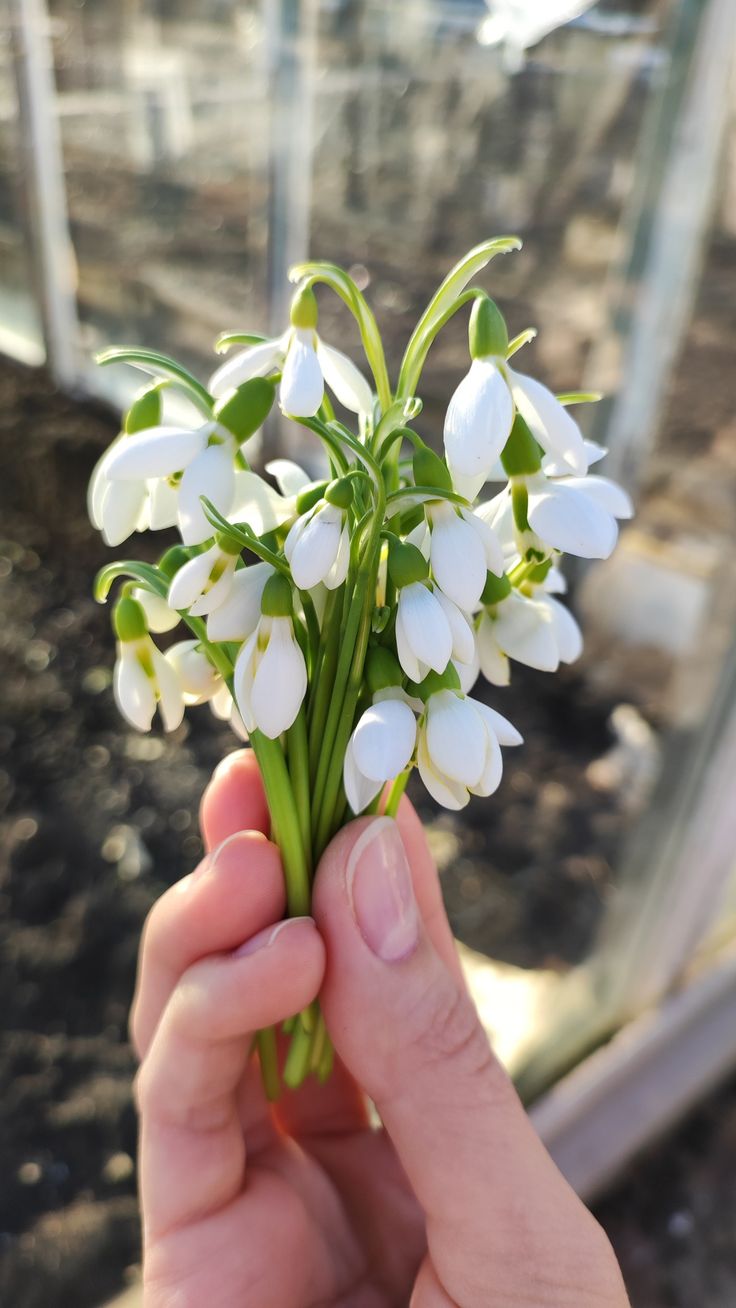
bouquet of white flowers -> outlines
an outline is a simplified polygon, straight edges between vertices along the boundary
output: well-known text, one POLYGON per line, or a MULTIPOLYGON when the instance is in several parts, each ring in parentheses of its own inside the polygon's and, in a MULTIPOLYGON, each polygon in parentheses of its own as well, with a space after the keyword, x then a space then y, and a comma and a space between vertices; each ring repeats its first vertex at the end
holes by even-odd
MULTIPOLYGON (((145 349, 109 349, 98 361, 132 364, 153 378, 127 411, 122 431, 97 465, 89 489, 90 515, 109 545, 117 546, 134 532, 177 527, 181 540, 154 565, 133 561, 113 562, 97 577, 96 596, 105 600, 115 579, 126 578, 112 616, 119 647, 113 686, 120 712, 138 730, 148 730, 158 706, 166 731, 178 727, 186 705, 208 703, 255 751, 265 788, 274 838, 281 851, 290 915, 309 913, 313 869, 327 843, 348 817, 377 809, 386 786, 384 812, 394 814, 413 767, 436 802, 454 810, 497 790, 502 774, 502 748, 522 742, 512 723, 471 693, 481 671, 494 687, 508 685, 510 659, 550 672, 579 656, 582 641, 576 622, 557 597, 565 588, 557 563, 563 551, 585 558, 607 557, 617 542, 617 519, 631 516, 631 502, 618 485, 588 470, 606 451, 584 439, 567 407, 598 398, 584 392, 556 396, 511 363, 535 333, 529 328, 510 340, 503 316, 485 291, 468 284, 495 255, 521 247, 511 236, 480 244, 450 272, 422 314, 409 342, 393 389, 375 317, 351 277, 331 263, 307 263, 294 268, 290 326, 278 340, 241 332, 220 337, 218 351, 240 347, 203 385, 171 358, 145 349), (469 368, 448 403, 442 459, 417 432, 421 375, 432 343, 449 318, 469 305, 469 368), (283 415, 317 435, 325 452, 325 477, 316 481, 289 459, 265 465, 275 485, 249 468, 246 444, 262 426, 277 396, 283 415), (335 291, 357 322, 372 382, 318 333, 317 285, 335 291), (161 416, 170 391, 185 396, 197 417, 188 427, 161 416), (184 623, 190 636, 161 652, 152 637, 184 623), (352 429, 336 416, 330 393, 355 419, 352 429), (503 483, 497 494, 482 497, 488 481, 503 483)), ((310 1073, 329 1075, 332 1048, 315 1006, 293 1018, 283 1079, 295 1087, 310 1073)), ((275 1032, 261 1032, 258 1042, 264 1081, 271 1096, 279 1091, 275 1032)))

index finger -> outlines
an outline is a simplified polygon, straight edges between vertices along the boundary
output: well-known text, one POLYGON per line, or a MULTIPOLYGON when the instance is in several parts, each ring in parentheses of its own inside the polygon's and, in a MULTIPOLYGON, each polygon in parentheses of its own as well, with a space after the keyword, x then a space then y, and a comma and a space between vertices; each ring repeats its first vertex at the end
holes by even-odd
POLYGON ((269 834, 270 822, 264 790, 254 753, 251 749, 240 749, 227 756, 214 771, 212 779, 204 792, 200 806, 200 825, 206 850, 211 851, 236 832, 249 830, 269 834))

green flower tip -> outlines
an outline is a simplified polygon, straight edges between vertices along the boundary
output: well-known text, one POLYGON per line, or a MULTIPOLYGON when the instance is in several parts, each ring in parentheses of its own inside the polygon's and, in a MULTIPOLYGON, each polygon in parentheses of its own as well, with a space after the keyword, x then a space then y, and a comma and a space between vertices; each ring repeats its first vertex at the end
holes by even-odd
POLYGON ((417 547, 407 542, 392 541, 389 546, 388 569, 391 580, 398 589, 426 579, 429 572, 429 564, 417 547))
POLYGON ((179 545, 172 547, 165 552, 158 562, 158 568, 167 580, 171 580, 183 565, 188 562, 196 551, 187 550, 184 546, 179 545))
POLYGON ((365 667, 366 679, 371 695, 390 686, 401 686, 403 679, 403 673, 396 657, 391 651, 381 646, 374 646, 369 649, 366 659, 365 667))
POLYGON ((541 449, 524 419, 517 413, 508 439, 501 456, 501 460, 504 470, 508 476, 518 476, 531 475, 541 469, 542 457, 541 449))
POLYGON ((421 486, 435 487, 444 491, 452 491, 452 480, 448 469, 443 459, 427 446, 423 446, 415 451, 413 458, 413 468, 415 484, 421 486))
POLYGON ((229 393, 214 406, 213 415, 218 422, 232 433, 240 443, 246 441, 262 426, 272 407, 275 396, 275 387, 273 382, 267 378, 258 377, 250 379, 229 393))
POLYGON ((241 553, 242 545, 234 537, 222 532, 215 533, 215 541, 220 550, 224 553, 229 555, 236 556, 241 553))
POLYGON ((159 424, 161 419, 162 404, 161 389, 162 383, 158 382, 151 386, 147 387, 137 394, 125 416, 123 427, 126 434, 131 435, 159 424))
POLYGON ((494 301, 488 297, 476 299, 471 313, 469 325, 469 342, 471 357, 476 360, 491 357, 500 357, 505 358, 508 347, 508 334, 505 321, 494 301))
POLYGON ((325 500, 332 505, 345 511, 351 505, 353 497, 353 477, 347 476, 332 481, 327 487, 324 493, 325 500))
POLYGON ((299 515, 306 513, 321 501, 324 497, 329 483, 325 480, 320 480, 308 484, 299 491, 296 498, 296 507, 299 515))
POLYGON ((444 690, 461 691, 459 674, 451 661, 443 673, 438 673, 434 671, 430 671, 425 679, 420 683, 409 682, 407 687, 409 695, 421 699, 425 704, 432 695, 444 690))
POLYGON ((274 573, 267 581, 263 591, 261 603, 261 612, 264 616, 275 617, 290 617, 293 609, 292 588, 287 578, 282 573, 274 573))
POLYGON ((304 329, 316 329, 318 321, 318 307, 315 294, 311 286, 304 286, 297 290, 292 300, 290 312, 290 320, 293 327, 304 329))
POLYGON ((130 642, 138 640, 146 635, 148 630, 144 611, 142 605, 130 596, 126 594, 117 602, 113 610, 112 619, 114 631, 119 640, 123 642, 130 642))
POLYGON ((500 578, 488 571, 485 585, 481 595, 481 600, 484 605, 495 605, 507 597, 511 591, 511 584, 505 573, 500 578))

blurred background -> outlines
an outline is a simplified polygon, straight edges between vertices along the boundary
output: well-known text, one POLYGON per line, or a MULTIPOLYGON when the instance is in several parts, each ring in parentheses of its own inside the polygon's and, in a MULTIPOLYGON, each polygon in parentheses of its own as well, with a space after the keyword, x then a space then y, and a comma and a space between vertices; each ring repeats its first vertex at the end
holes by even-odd
MULTIPOLYGON (((496 797, 453 816, 415 794, 439 863, 448 908, 486 1024, 554 1156, 603 1221, 621 1260, 634 1308, 732 1308, 736 1300, 736 626, 736 173, 733 0, 152 0, 0 0, 0 700, 0 972, 3 1003, 0 1078, 0 1298, 16 1308, 96 1308, 134 1283, 139 1255, 127 1018, 140 925, 154 897, 198 860, 197 801, 213 765, 236 741, 201 708, 171 737, 133 735, 117 717, 110 690, 113 650, 107 614, 91 600, 91 576, 109 555, 85 519, 85 484, 138 380, 124 369, 94 372, 91 355, 110 343, 157 346, 207 378, 221 329, 282 330, 288 303, 287 266, 308 253, 346 265, 376 309, 394 370, 416 317, 450 265, 480 239, 513 231, 524 239, 524 253, 494 262, 482 280, 507 314, 510 330, 541 329, 523 363, 555 389, 600 388, 607 400, 583 414, 587 434, 611 449, 602 471, 625 482, 638 507, 613 560, 570 570, 571 603, 587 635, 583 659, 553 677, 514 665, 512 686, 493 700, 525 733, 496 797)), ((424 378, 424 433, 439 442, 445 402, 466 366, 465 325, 446 329, 424 378)), ((357 357, 357 340, 339 303, 321 299, 321 327, 357 357)), ((264 453, 285 449, 277 422, 264 435, 264 453)))

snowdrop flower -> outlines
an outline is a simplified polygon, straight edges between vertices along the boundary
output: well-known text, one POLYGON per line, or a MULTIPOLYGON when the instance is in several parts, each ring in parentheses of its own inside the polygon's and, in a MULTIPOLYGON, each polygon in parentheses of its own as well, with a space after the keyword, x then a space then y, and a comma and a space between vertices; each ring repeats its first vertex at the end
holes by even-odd
POLYGON ((174 629, 181 621, 179 614, 170 608, 164 597, 141 588, 133 588, 132 595, 142 607, 144 612, 147 628, 151 632, 162 634, 174 629))
POLYGON ((399 661, 403 670, 412 681, 422 682, 430 669, 442 673, 453 656, 467 663, 473 658, 474 640, 471 625, 458 606, 428 580, 428 563, 421 551, 412 543, 395 541, 390 548, 388 562, 389 574, 398 591, 396 622, 396 644, 399 661))
POLYGON ((343 777, 346 796, 353 813, 358 814, 370 804, 386 782, 395 779, 408 765, 414 752, 416 737, 416 719, 411 707, 401 698, 389 697, 380 700, 364 711, 349 741, 345 756, 343 777))
POLYGON ((535 379, 514 371, 506 360, 508 341, 505 323, 494 302, 486 297, 476 300, 471 316, 469 331, 471 367, 452 396, 445 420, 444 439, 447 462, 456 488, 469 499, 474 498, 491 473, 510 435, 515 412, 522 416, 536 441, 548 455, 559 461, 569 473, 585 474, 588 466, 582 434, 577 424, 553 393, 535 379))
POLYGON ((561 662, 573 663, 582 651, 582 635, 574 618, 565 607, 539 586, 534 588, 534 594, 529 596, 511 588, 506 580, 505 595, 499 586, 494 602, 486 604, 479 619, 477 640, 481 671, 493 685, 509 685, 510 675, 509 658, 543 671, 555 671, 561 662))
POLYGON ((267 737, 275 739, 292 726, 298 715, 307 689, 307 673, 305 660, 293 630, 291 587, 284 576, 275 572, 264 588, 258 625, 241 649, 234 670, 234 687, 235 699, 246 728, 250 732, 257 728, 267 737))
POLYGON ((476 607, 485 584, 488 571, 500 576, 504 570, 503 550, 497 537, 487 522, 470 509, 460 508, 448 501, 438 500, 426 504, 426 513, 430 534, 429 557, 434 578, 443 593, 462 610, 469 612, 476 607))
POLYGON ((185 705, 198 705, 210 701, 223 690, 227 693, 228 701, 232 703, 227 687, 196 639, 177 642, 167 650, 164 656, 176 673, 182 693, 185 705))
POLYGON ((157 706, 160 712, 165 731, 173 731, 181 723, 184 711, 184 701, 181 687, 176 671, 154 644, 146 627, 144 612, 140 604, 129 595, 118 601, 114 614, 114 624, 118 640, 118 654, 114 670, 113 687, 116 704, 123 717, 139 731, 149 731, 157 706))
POLYGON ((613 552, 618 536, 617 519, 630 519, 633 515, 633 505, 627 493, 614 482, 601 476, 591 475, 553 479, 540 473, 526 479, 528 498, 527 516, 530 527, 540 539, 553 548, 584 558, 595 559, 607 558, 613 552))
POLYGON ((452 810, 462 809, 468 802, 470 794, 488 796, 498 788, 502 774, 501 745, 519 745, 522 739, 518 732, 505 718, 484 704, 452 689, 442 689, 429 696, 425 712, 419 724, 417 751, 418 770, 428 791, 437 802, 452 810))
POLYGON ((311 508, 294 522, 284 543, 284 552, 289 563, 295 584, 299 589, 310 590, 322 582, 328 589, 336 589, 346 578, 350 558, 350 540, 346 512, 352 501, 353 491, 351 478, 345 477, 332 482, 311 508))
POLYGON ((218 532, 213 546, 202 553, 194 556, 177 571, 171 581, 168 594, 168 603, 170 607, 179 611, 186 610, 193 616, 203 616, 211 613, 229 597, 232 589, 237 561, 240 555, 241 547, 238 542, 218 532))
POLYGON ((274 568, 266 562, 260 562, 237 570, 231 576, 231 583, 227 596, 207 616, 207 636, 211 642, 244 642, 254 632, 261 615, 261 601, 266 582, 274 573, 274 568))
POLYGON ((322 404, 325 383, 329 386, 340 403, 356 414, 370 414, 372 410, 372 395, 370 387, 361 373, 346 355, 323 342, 316 331, 318 316, 316 297, 309 286, 296 292, 291 309, 291 326, 284 335, 249 346, 222 365, 210 378, 209 389, 213 395, 220 396, 248 378, 266 375, 281 368, 280 404, 283 411, 296 417, 313 417, 322 404))

